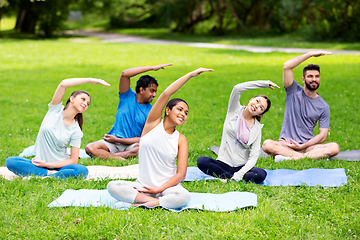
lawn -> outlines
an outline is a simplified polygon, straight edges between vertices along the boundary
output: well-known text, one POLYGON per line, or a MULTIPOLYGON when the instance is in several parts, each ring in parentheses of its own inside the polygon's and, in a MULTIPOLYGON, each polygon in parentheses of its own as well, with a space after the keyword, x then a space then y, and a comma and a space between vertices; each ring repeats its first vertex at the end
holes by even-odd
POLYGON ((294 33, 279 35, 267 35, 265 34, 256 36, 248 35, 236 35, 236 34, 220 36, 199 34, 183 34, 169 31, 168 29, 138 28, 127 28, 111 30, 118 33, 126 34, 137 35, 149 38, 171 40, 189 42, 201 42, 222 44, 231 45, 265 46, 272 47, 282 47, 318 49, 349 50, 360 50, 360 42, 347 42, 349 43, 335 41, 323 42, 312 41, 305 38, 307 37, 305 33, 294 33))
MULTIPOLYGON (((38 130, 54 91, 62 79, 73 77, 96 77, 108 81, 112 86, 108 88, 89 84, 68 89, 67 96, 75 89, 89 90, 93 100, 84 117, 82 148, 88 143, 99 139, 110 130, 114 121, 118 99, 118 81, 122 70, 130 67, 166 63, 174 63, 173 67, 149 73, 159 81, 159 94, 175 79, 199 67, 212 67, 215 71, 190 80, 175 96, 183 98, 189 103, 190 109, 187 123, 177 129, 189 139, 189 166, 196 166, 196 159, 201 156, 215 156, 209 149, 211 145, 219 145, 229 95, 234 84, 248 80, 269 79, 278 84, 282 84, 282 64, 297 54, 277 53, 252 53, 231 50, 195 48, 171 45, 115 44, 95 41, 79 43, 68 39, 46 40, 30 40, 0 39, 0 57, 1 61, 0 82, 0 114, 0 163, 3 167, 7 157, 17 155, 26 147, 34 144, 38 130)), ((110 180, 96 181, 74 180, 57 181, 53 179, 7 180, 0 178, 1 239, 149 239, 245 239, 272 238, 287 239, 357 239, 360 233, 359 221, 360 191, 360 167, 359 162, 315 160, 310 159, 277 163, 271 158, 260 158, 256 166, 269 169, 345 168, 349 184, 336 188, 310 187, 272 187, 233 182, 226 184, 216 181, 202 181, 183 183, 184 187, 192 192, 221 193, 233 191, 245 191, 258 194, 258 206, 225 213, 191 210, 175 213, 160 208, 152 209, 134 209, 123 211, 106 208, 47 208, 48 204, 61 195, 65 189, 104 189, 110 180)), ((302 67, 309 63, 319 64, 322 68, 322 79, 319 92, 331 107, 330 135, 327 142, 338 142, 342 151, 360 149, 360 134, 358 134, 360 90, 358 82, 360 55, 334 55, 309 60, 295 69, 296 81, 300 81, 302 67)), ((244 105, 252 96, 267 94, 272 102, 272 107, 262 120, 264 125, 262 139, 277 139, 283 119, 285 92, 283 88, 279 90, 262 89, 245 92, 240 100, 244 105)), ((91 159, 78 161, 85 165, 122 166, 137 163, 137 158, 124 161, 91 159)), ((133 89, 137 79, 132 80, 133 89)))
MULTIPOLYGON (((142 36, 147 38, 179 41, 188 42, 196 42, 213 43, 231 45, 238 45, 257 46, 280 47, 302 48, 315 49, 344 50, 355 50, 360 51, 360 42, 340 42, 334 41, 322 42, 312 41, 307 38, 307 33, 298 32, 279 35, 260 34, 256 35, 232 34, 221 36, 201 34, 187 34, 172 32, 166 28, 132 28, 110 29, 108 21, 102 17, 90 15, 84 15, 83 21, 78 22, 74 21, 68 21, 63 24, 66 29, 90 29, 100 31, 111 31, 117 33, 142 36)), ((20 34, 12 30, 15 26, 16 20, 15 16, 3 16, 0 22, 0 35, 4 38, 14 37, 27 38, 33 38, 37 36, 27 34, 20 34)))

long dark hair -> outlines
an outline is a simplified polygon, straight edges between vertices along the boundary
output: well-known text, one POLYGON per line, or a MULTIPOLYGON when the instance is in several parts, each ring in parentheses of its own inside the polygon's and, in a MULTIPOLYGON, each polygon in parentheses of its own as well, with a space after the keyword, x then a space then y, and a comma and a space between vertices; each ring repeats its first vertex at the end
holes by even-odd
POLYGON ((258 97, 262 97, 265 98, 266 102, 267 100, 267 107, 261 115, 254 116, 259 122, 261 121, 261 117, 268 111, 269 111, 269 110, 271 106, 271 102, 269 98, 265 95, 259 95, 254 98, 258 97))
MULTIPOLYGON (((180 102, 183 102, 189 107, 186 101, 182 99, 178 98, 173 98, 175 99, 172 99, 167 103, 166 108, 170 108, 168 109, 172 110, 172 108, 180 102)), ((166 113, 165 111, 164 117, 166 117, 166 113)))
MULTIPOLYGON (((77 90, 72 93, 68 99, 64 108, 64 111, 68 106, 68 105, 70 102, 70 98, 72 97, 76 98, 75 97, 78 95, 83 93, 87 95, 91 98, 89 93, 83 90, 77 90)), ((75 118, 77 121, 79 125, 81 130, 82 130, 83 122, 83 117, 82 113, 78 113, 75 117, 75 118)))

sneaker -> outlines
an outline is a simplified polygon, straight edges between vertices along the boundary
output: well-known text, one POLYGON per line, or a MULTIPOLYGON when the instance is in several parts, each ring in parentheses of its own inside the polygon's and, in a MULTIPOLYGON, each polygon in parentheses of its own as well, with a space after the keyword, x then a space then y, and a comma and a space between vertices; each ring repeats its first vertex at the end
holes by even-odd
POLYGON ((276 155, 275 157, 275 161, 276 163, 282 161, 290 160, 292 158, 280 155, 276 155))

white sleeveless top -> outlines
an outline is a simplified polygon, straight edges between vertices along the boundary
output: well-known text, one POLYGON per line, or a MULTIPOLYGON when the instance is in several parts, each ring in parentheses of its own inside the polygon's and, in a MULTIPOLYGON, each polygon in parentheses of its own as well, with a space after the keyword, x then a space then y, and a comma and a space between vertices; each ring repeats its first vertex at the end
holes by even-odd
POLYGON ((139 149, 139 175, 137 181, 141 184, 145 186, 157 188, 164 184, 167 181, 176 174, 177 167, 175 162, 178 152, 178 141, 180 133, 176 130, 172 134, 168 134, 165 130, 163 124, 163 119, 158 125, 145 135, 140 138, 139 149))

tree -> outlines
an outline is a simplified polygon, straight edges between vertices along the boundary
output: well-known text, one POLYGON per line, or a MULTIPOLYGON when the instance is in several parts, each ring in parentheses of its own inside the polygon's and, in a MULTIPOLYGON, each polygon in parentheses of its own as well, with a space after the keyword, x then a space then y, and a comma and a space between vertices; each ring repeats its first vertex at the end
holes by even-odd
POLYGON ((33 34, 36 32, 36 28, 43 32, 45 37, 51 37, 54 31, 61 29, 63 21, 67 19, 68 13, 72 3, 76 3, 76 0, 13 0, 17 4, 18 10, 17 19, 15 29, 17 29, 24 33, 29 33, 33 34))
MULTIPOLYGON (((1 21, 3 12, 3 8, 9 5, 8 1, 6 0, 0 0, 0 23, 1 21)), ((0 30, 1 32, 1 28, 0 30)))

